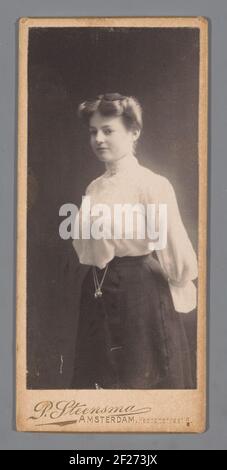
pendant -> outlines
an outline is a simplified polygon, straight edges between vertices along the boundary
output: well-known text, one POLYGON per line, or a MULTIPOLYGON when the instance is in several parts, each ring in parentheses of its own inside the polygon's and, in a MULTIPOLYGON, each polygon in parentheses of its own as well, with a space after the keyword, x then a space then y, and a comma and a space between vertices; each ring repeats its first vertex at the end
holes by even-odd
POLYGON ((97 298, 103 297, 102 296, 102 292, 100 288, 96 289, 96 290, 94 294, 94 297, 97 298))

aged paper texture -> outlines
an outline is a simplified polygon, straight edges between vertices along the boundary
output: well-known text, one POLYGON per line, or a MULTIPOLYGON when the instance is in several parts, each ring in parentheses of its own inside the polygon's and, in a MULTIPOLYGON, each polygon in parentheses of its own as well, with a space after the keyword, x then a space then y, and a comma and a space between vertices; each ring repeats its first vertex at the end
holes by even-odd
MULTIPOLYGON (((203 432, 206 428, 206 271, 207 227, 207 154, 208 23, 203 17, 136 17, 82 18, 21 18, 19 22, 19 75, 17 249, 16 427, 18 431, 51 432, 203 432), (85 237, 72 242, 72 214, 76 215, 87 187, 87 194, 99 202, 106 203, 106 211, 112 204, 144 200, 167 203, 167 246, 150 250, 158 256, 152 257, 144 247, 144 240, 101 240, 92 232, 95 242, 85 237), (78 115, 78 108, 90 125, 90 133, 78 115), (129 148, 136 149, 136 155, 129 157, 129 148), (139 116, 142 108, 143 125, 139 116)), ((109 220, 109 215, 104 215, 102 224, 109 220)))

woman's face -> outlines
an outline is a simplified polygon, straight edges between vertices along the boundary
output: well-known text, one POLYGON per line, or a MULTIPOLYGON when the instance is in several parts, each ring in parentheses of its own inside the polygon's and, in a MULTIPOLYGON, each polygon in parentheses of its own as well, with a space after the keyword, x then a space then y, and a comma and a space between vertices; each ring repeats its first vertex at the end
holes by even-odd
POLYGON ((127 129, 121 116, 103 116, 97 110, 90 119, 89 126, 90 138, 91 146, 98 159, 104 162, 114 162, 133 152, 133 145, 139 134, 139 130, 129 130, 127 129))

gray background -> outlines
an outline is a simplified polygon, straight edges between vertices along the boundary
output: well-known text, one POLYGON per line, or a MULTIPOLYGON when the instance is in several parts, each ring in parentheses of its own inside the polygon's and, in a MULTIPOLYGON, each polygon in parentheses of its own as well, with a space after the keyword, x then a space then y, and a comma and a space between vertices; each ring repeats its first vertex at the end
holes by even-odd
POLYGON ((218 0, 214 3, 210 0, 187 0, 129 1, 117 0, 111 5, 106 2, 86 0, 64 2, 49 0, 36 2, 32 0, 8 0, 1 8, 0 40, 1 100, 0 111, 1 115, 0 138, 1 167, 0 176, 1 231, 0 260, 1 279, 0 288, 1 309, 0 326, 0 449, 125 449, 227 449, 227 406, 226 401, 227 379, 227 344, 226 337, 227 333, 226 302, 225 296, 227 271, 226 229, 225 207, 227 202, 227 194, 225 154, 225 141, 227 114, 225 92, 227 64, 226 39, 227 3, 223 0, 218 0), (121 435, 47 434, 17 433, 14 429, 14 364, 15 350, 14 346, 15 314, 15 229, 16 174, 15 172, 16 162, 17 61, 17 19, 22 16, 129 16, 206 16, 210 21, 210 113, 212 117, 210 124, 209 167, 210 179, 209 216, 210 223, 209 256, 208 315, 209 319, 209 369, 208 404, 209 418, 207 431, 200 435, 157 435, 153 434, 121 435))

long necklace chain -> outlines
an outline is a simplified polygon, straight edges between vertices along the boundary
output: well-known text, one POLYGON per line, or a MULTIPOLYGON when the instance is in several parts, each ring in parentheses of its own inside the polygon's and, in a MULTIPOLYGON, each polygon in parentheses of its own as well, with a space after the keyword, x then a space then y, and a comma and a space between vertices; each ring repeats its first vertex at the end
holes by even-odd
POLYGON ((95 266, 93 266, 93 277, 95 289, 94 296, 95 298, 99 298, 102 297, 102 287, 108 268, 108 263, 106 267, 102 278, 100 282, 99 282, 95 266))

